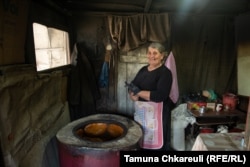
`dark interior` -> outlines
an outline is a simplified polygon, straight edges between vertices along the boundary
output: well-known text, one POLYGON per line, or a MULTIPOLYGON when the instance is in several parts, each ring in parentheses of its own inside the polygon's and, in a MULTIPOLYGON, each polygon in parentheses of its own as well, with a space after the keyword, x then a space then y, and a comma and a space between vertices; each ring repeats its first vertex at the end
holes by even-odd
MULTIPOLYGON (((58 130, 72 121, 90 115, 98 113, 116 113, 133 119, 133 104, 129 98, 124 82, 131 81, 140 67, 145 64, 146 50, 149 43, 155 41, 164 43, 168 53, 173 53, 176 65, 179 91, 179 98, 176 106, 186 102, 187 97, 200 94, 201 90, 213 90, 221 101, 224 93, 230 93, 235 94, 240 98, 236 108, 244 113, 249 113, 249 91, 250 19, 250 0, 244 0, 24 0, 20 1, 14 0, 1 0, 0 5, 0 102, 0 166, 4 166, 4 163, 23 167, 31 167, 35 164, 39 167, 58 167, 57 146, 55 136, 58 130), (33 28, 33 22, 68 32, 70 46, 69 50, 70 56, 77 49, 77 67, 71 64, 38 72, 36 68, 36 63, 33 28), (106 78, 107 84, 98 83, 103 75, 104 63, 108 68, 106 78), (107 50, 107 46, 111 46, 112 50, 107 50)), ((97 141, 112 141, 122 136, 126 130, 122 125, 114 123, 115 127, 114 136, 106 138, 109 133, 104 130, 104 140, 98 137, 97 141)), ((95 125, 93 122, 79 126, 75 129, 80 136, 96 140, 96 136, 90 133, 86 133, 85 127, 95 125)), ((249 127, 249 114, 240 121, 244 123, 248 120, 246 133, 250 134, 249 127)), ((100 120, 97 129, 110 124, 100 120)))

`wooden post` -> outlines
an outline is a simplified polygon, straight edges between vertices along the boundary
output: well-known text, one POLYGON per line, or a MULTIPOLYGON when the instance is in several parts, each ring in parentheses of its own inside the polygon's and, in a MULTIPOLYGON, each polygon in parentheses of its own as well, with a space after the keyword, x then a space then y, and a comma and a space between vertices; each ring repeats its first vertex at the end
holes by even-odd
POLYGON ((250 134, 250 97, 249 100, 247 113, 247 116, 245 130, 245 142, 247 143, 245 143, 247 147, 247 150, 250 150, 250 136, 249 138, 250 134))

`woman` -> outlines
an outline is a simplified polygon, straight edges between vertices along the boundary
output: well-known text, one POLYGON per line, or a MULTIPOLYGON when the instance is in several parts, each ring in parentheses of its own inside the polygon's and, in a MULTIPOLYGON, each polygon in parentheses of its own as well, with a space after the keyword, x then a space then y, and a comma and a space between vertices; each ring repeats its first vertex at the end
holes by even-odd
POLYGON ((134 88, 129 90, 130 99, 134 101, 143 101, 159 103, 162 102, 163 106, 162 115, 162 120, 156 120, 162 122, 163 142, 163 146, 158 150, 170 150, 170 145, 171 132, 170 134, 171 126, 171 111, 173 104, 169 97, 170 90, 172 85, 172 76, 171 72, 164 64, 165 52, 165 48, 162 44, 158 43, 151 43, 148 48, 147 55, 148 61, 148 65, 142 67, 136 75, 134 79, 131 84, 134 88))

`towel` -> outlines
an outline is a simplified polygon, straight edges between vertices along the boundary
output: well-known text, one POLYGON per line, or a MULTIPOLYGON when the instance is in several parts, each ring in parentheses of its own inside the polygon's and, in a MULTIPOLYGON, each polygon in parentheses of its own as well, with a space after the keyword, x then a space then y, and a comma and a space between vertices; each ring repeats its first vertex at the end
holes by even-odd
POLYGON ((165 66, 172 72, 173 81, 172 82, 172 86, 170 91, 170 95, 169 96, 173 103, 176 103, 178 101, 179 95, 179 90, 178 85, 177 74, 175 61, 174 56, 172 52, 173 51, 171 51, 165 62, 165 66))

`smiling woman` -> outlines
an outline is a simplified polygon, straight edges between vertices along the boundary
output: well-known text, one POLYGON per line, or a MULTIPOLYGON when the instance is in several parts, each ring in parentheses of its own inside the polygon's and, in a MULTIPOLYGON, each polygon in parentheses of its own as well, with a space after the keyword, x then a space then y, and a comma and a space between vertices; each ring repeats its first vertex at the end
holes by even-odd
POLYGON ((164 46, 158 43, 153 43, 149 46, 147 54, 149 66, 148 65, 148 70, 151 71, 160 67, 164 62, 163 63, 165 55, 165 50, 164 46))
POLYGON ((133 85, 139 89, 129 89, 129 96, 131 100, 135 102, 135 108, 134 119, 142 124, 145 130, 144 133, 144 139, 140 146, 144 149, 149 149, 170 150, 170 130, 171 124, 170 111, 174 105, 169 97, 170 91, 172 84, 172 74, 170 70, 163 64, 165 53, 165 48, 164 44, 152 42, 148 47, 147 56, 148 60, 148 64, 142 67, 138 72, 132 82, 133 85), (148 117, 144 111, 145 118, 140 118, 140 114, 142 110, 149 110, 148 117), (145 109, 141 106, 151 106, 145 109), (159 127, 155 128, 156 125, 159 125, 159 127), (154 141, 159 138, 158 142, 154 141))

